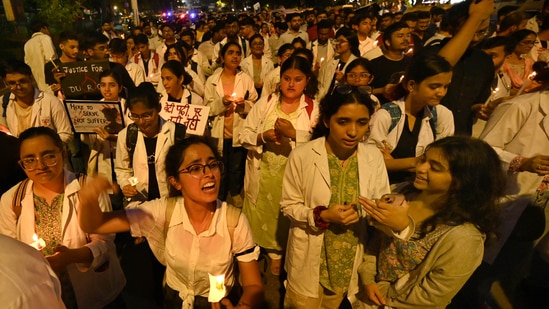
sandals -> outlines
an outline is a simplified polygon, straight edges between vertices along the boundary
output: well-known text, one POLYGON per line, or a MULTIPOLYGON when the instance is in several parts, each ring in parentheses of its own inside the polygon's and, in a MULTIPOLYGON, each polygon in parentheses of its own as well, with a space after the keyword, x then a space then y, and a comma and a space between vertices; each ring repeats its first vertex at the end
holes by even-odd
POLYGON ((275 276, 279 276, 281 271, 281 263, 282 259, 271 259, 270 269, 271 273, 275 276))

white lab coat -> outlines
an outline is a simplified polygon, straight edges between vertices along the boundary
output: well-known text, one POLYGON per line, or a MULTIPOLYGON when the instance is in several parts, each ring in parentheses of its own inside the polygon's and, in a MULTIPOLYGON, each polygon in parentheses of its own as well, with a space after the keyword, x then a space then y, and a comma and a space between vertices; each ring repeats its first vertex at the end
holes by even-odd
MULTIPOLYGON (((218 151, 223 154, 224 124, 225 119, 224 115, 227 108, 222 101, 225 94, 221 80, 221 74, 223 70, 217 70, 213 75, 208 78, 205 88, 205 105, 210 107, 210 117, 213 117, 211 132, 211 136, 218 139, 218 151)), ((247 114, 258 98, 253 81, 246 73, 240 71, 236 74, 233 92, 236 97, 245 98, 244 111, 241 115, 235 111, 233 118, 233 147, 237 147, 241 146, 238 140, 238 137, 243 127, 245 118, 247 114), (249 94, 246 100, 246 93, 249 94)))
MULTIPOLYGON (((268 129, 264 127, 265 118, 278 106, 280 100, 278 94, 274 93, 270 97, 263 97, 253 106, 244 123, 242 131, 240 132, 239 139, 240 144, 249 150, 247 155, 246 168, 244 183, 244 190, 246 197, 254 204, 256 203, 259 190, 259 179, 261 174, 260 167, 261 159, 263 152, 263 145, 257 145, 257 135, 268 129)), ((303 94, 301 97, 297 119, 293 125, 296 130, 296 141, 290 143, 293 148, 306 143, 310 140, 312 131, 318 120, 319 107, 315 101, 312 101, 313 107, 310 116, 306 109, 308 104, 303 94)))
MULTIPOLYGON (((77 215, 80 207, 78 193, 81 187, 75 174, 65 170, 64 172, 66 185, 64 193, 62 216, 62 245, 71 248, 87 247, 93 255, 93 260, 91 264, 79 263, 69 264, 67 268, 74 290, 79 308, 101 308, 113 301, 121 292, 125 284, 125 278, 117 258, 114 243, 114 234, 87 234, 80 228, 77 215), (95 271, 106 262, 110 263, 105 271, 95 271)), ((33 237, 35 230, 35 220, 33 182, 29 180, 22 202, 21 213, 17 222, 12 206, 13 199, 19 184, 13 187, 3 195, 0 204, 0 233, 10 236, 28 244, 34 242, 33 237)), ((99 206, 104 213, 112 211, 108 196, 102 193, 99 197, 99 206)))
MULTIPOLYGON (((149 181, 148 173, 147 154, 143 136, 139 130, 133 158, 133 169, 130 165, 130 161, 128 149, 126 144, 127 126, 118 135, 116 150, 115 169, 117 180, 121 188, 130 184, 129 177, 136 177, 139 182, 136 187, 139 192, 143 192, 146 197, 149 181)), ((162 197, 167 197, 169 193, 169 185, 165 170, 165 159, 170 146, 174 144, 175 136, 175 123, 160 118, 160 122, 161 128, 157 138, 155 153, 155 169, 160 195, 162 197)))
MULTIPOLYGON (((288 287, 303 296, 317 298, 318 294, 320 259, 324 233, 317 228, 314 220, 313 209, 320 205, 329 205, 331 196, 330 174, 325 140, 323 136, 293 150, 290 154, 286 168, 283 183, 281 205, 281 209, 284 215, 290 218, 291 224, 287 246, 285 268, 288 273, 288 287)), ((359 143, 357 156, 358 160, 360 195, 372 199, 378 198, 390 191, 387 173, 381 152, 375 146, 359 143)), ((359 285, 358 278, 358 266, 363 262, 366 237, 366 224, 360 234, 350 284, 348 288, 349 298, 358 292, 359 285)))
MULTIPOLYGON (((267 57, 263 56, 261 60, 261 69, 260 78, 263 83, 266 79, 268 73, 274 70, 274 65, 272 61, 267 57)), ((242 60, 241 65, 242 71, 248 74, 252 79, 253 80, 254 75, 253 56, 251 55, 242 60)))
POLYGON ((520 155, 528 158, 537 155, 549 155, 549 91, 540 91, 532 93, 525 94, 506 101, 498 106, 492 114, 479 138, 492 146, 499 155, 504 169, 507 173, 507 183, 506 194, 513 195, 531 195, 535 193, 542 180, 543 176, 528 172, 513 173, 508 171, 509 164, 516 156, 520 155))
MULTIPOLYGON (((48 93, 46 93, 35 88, 34 99, 31 116, 31 127, 45 126, 50 128, 57 132, 63 142, 68 143, 73 139, 73 133, 70 121, 63 104, 58 98, 48 93)), ((16 104, 15 94, 11 93, 6 112, 6 117, 0 117, 0 124, 4 125, 10 130, 11 134, 17 137, 22 133, 19 129, 17 117, 14 104, 16 104)), ((0 101, 2 101, 4 97, 0 97, 0 101)), ((0 107, 0 109, 3 113, 3 108, 0 107)))
MULTIPOLYGON (((331 89, 330 88, 331 83, 340 62, 340 58, 334 58, 336 59, 331 59, 324 62, 320 68, 319 73, 318 82, 319 80, 319 92, 317 98, 318 100, 322 100, 331 89)), ((350 63, 354 60, 358 58, 352 53, 345 65, 339 68, 340 72, 345 72, 345 70, 350 63)), ((336 80, 335 85, 339 84, 336 80)))
POLYGON ((56 51, 50 36, 41 32, 35 32, 29 40, 24 44, 24 62, 30 66, 33 75, 39 89, 51 93, 54 93, 46 82, 44 69, 45 64, 53 58, 57 58, 56 51))

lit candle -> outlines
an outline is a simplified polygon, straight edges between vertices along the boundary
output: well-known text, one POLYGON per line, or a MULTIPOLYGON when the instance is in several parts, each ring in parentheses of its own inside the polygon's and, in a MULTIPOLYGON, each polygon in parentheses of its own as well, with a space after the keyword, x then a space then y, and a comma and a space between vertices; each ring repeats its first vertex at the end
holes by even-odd
POLYGON ((210 283, 210 289, 208 299, 209 302, 218 302, 222 300, 226 295, 225 296, 226 292, 225 281, 224 283, 225 276, 224 274, 215 276, 210 274, 207 275, 209 275, 210 283))
POLYGON ((234 101, 236 100, 236 94, 237 96, 236 92, 233 92, 231 95, 231 100, 234 101))
POLYGON ((535 71, 530 74, 529 74, 527 78, 523 83, 521 87, 517 93, 516 96, 521 95, 524 90, 531 82, 535 77, 537 75, 537 71, 536 73, 535 71))
POLYGON ((495 94, 499 91, 499 88, 496 87, 491 93, 490 95, 484 104, 484 106, 487 106, 492 99, 495 94))
POLYGON ((320 64, 322 64, 325 59, 322 57, 320 60, 320 64))
POLYGON ((373 45, 374 48, 376 48, 378 43, 378 41, 376 40, 374 40, 373 45))
POLYGON ((139 182, 138 178, 136 177, 132 177, 128 178, 128 180, 131 186, 136 186, 139 182))
POLYGON ((38 238, 38 237, 35 232, 33 235, 33 238, 34 242, 29 245, 31 246, 38 250, 42 250, 46 245, 45 241, 41 238, 38 238))

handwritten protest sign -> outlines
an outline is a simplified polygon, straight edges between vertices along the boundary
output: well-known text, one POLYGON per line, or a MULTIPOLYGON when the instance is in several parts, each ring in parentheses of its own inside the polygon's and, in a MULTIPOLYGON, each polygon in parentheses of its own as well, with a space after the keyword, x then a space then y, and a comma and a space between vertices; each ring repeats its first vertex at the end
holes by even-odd
POLYGON ((61 81, 62 90, 67 98, 76 98, 88 94, 88 95, 92 94, 96 95, 99 94, 99 76, 102 72, 110 69, 109 63, 107 59, 103 60, 83 61, 64 63, 60 63, 59 68, 60 72, 67 74, 61 81))
POLYGON ((210 107, 206 106, 174 102, 167 102, 163 104, 160 116, 167 120, 185 125, 187 128, 187 133, 197 135, 203 135, 207 124, 210 107))
POLYGON ((92 130, 98 127, 102 127, 111 134, 115 134, 124 128, 124 123, 122 115, 122 110, 120 102, 83 100, 67 100, 64 102, 74 133, 96 133, 92 130))

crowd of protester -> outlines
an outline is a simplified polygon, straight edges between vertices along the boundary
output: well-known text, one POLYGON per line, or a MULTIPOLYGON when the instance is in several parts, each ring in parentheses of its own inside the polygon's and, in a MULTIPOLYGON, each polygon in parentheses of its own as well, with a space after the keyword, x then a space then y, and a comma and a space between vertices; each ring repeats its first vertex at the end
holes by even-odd
POLYGON ((509 5, 495 12, 493 0, 463 1, 448 7, 375 4, 360 8, 329 11, 314 9, 284 14, 281 10, 201 18, 193 22, 156 24, 144 20, 128 33, 116 33, 108 21, 93 34, 58 33, 54 44, 46 22, 34 19, 29 27, 34 32, 24 47, 24 61, 3 61, 0 73, 9 91, 1 97, 1 161, 0 233, 36 247, 47 260, 1 238, 14 254, 6 262, 20 271, 0 273, 1 281, 16 284, 0 294, 0 300, 10 307, 127 308, 122 290, 163 308, 267 308, 259 260, 264 258, 270 275, 284 277, 283 308, 501 308, 509 305, 539 309, 549 288, 549 94, 549 0, 544 1, 541 12, 533 17, 509 5), (119 102, 122 110, 111 118, 125 120, 94 128, 92 133, 75 133, 64 100, 119 102), (58 66, 77 61, 103 61, 108 65, 97 81, 99 92, 74 97, 63 88, 66 75, 58 66), (187 127, 160 116, 173 103, 209 107, 205 131, 190 135, 187 127), (37 281, 36 287, 16 289, 23 280, 37 281))

